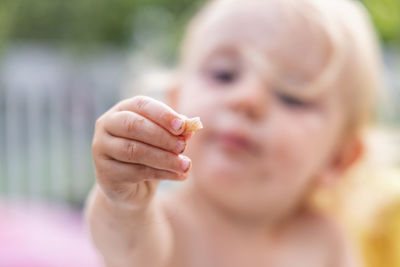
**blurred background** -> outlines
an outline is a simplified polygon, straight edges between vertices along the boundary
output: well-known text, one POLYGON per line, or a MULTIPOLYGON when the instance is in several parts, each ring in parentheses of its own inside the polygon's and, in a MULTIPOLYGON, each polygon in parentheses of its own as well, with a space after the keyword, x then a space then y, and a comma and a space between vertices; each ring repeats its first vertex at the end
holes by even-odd
MULTIPOLYGON (((0 198, 4 204, 17 201, 22 206, 40 203, 72 211, 81 211, 86 197, 94 181, 94 174, 91 156, 91 142, 95 120, 119 100, 139 92, 136 88, 145 87, 160 90, 168 75, 168 70, 176 62, 180 39, 187 21, 205 1, 201 0, 52 0, 0 0, 0 198)), ((399 155, 400 138, 400 0, 363 0, 373 19, 380 37, 384 56, 388 92, 378 115, 377 146, 383 146, 394 155, 399 155), (389 138, 381 142, 380 137, 389 138)), ((400 162, 391 158, 391 167, 400 168, 400 162)))

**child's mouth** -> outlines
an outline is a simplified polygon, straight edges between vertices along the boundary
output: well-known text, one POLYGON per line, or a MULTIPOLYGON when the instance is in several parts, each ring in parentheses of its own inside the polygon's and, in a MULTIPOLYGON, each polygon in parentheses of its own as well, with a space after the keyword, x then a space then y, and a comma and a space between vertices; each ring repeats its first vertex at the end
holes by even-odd
POLYGON ((219 132, 214 135, 214 139, 217 143, 220 146, 225 150, 232 153, 243 153, 258 154, 259 148, 255 142, 249 137, 242 134, 237 133, 230 131, 221 131, 223 132, 219 132))

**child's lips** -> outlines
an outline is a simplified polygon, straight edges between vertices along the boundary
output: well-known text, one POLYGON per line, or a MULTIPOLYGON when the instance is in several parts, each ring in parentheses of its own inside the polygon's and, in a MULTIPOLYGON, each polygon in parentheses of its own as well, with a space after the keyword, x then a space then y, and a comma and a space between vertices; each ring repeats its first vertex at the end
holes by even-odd
POLYGON ((230 131, 224 131, 220 132, 217 132, 214 136, 215 141, 226 150, 237 153, 244 152, 254 154, 258 154, 260 148, 257 144, 250 136, 236 132, 230 131))

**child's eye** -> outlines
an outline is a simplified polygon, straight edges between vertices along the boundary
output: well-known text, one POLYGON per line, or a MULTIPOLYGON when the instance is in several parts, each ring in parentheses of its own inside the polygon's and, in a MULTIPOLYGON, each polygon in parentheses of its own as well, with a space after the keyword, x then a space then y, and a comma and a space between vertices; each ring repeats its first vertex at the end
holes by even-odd
POLYGON ((212 72, 212 78, 215 80, 220 83, 228 84, 234 82, 237 78, 237 73, 233 71, 223 70, 216 70, 212 72))
POLYGON ((285 94, 279 93, 277 93, 277 95, 280 101, 288 106, 292 107, 301 108, 307 107, 309 104, 309 103, 299 99, 285 94))

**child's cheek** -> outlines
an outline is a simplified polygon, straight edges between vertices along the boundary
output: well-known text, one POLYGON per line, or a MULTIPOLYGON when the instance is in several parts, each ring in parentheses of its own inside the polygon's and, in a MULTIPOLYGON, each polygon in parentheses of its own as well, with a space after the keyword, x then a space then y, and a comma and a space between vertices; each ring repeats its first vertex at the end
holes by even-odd
POLYGON ((198 113, 201 112, 202 103, 203 103, 205 99, 205 95, 192 83, 188 83, 183 86, 181 91, 180 92, 178 100, 178 109, 177 107, 178 112, 190 117, 195 116, 200 116, 202 115, 198 113))
POLYGON ((310 114, 306 115, 299 115, 294 118, 282 118, 279 123, 279 132, 276 133, 276 144, 280 144, 276 148, 275 152, 277 157, 282 164, 280 168, 291 170, 297 173, 297 176, 305 176, 310 175, 313 170, 318 164, 318 159, 322 156, 325 144, 324 140, 326 139, 323 129, 324 126, 322 117, 317 114, 310 114))
POLYGON ((186 85, 181 92, 178 103, 177 111, 189 117, 194 117, 199 116, 205 127, 207 127, 209 118, 214 114, 218 112, 217 110, 221 105, 221 99, 217 97, 207 88, 202 88, 200 84, 192 82, 186 85))

